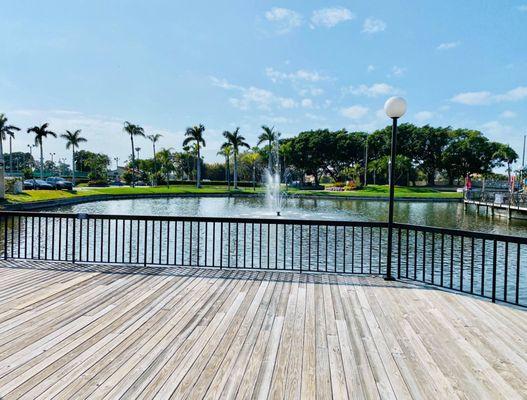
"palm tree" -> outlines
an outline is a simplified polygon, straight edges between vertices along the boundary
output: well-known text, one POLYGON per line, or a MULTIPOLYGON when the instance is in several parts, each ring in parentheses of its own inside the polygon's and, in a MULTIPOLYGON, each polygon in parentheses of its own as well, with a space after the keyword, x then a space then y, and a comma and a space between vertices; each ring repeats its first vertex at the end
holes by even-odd
POLYGON ((205 140, 203 138, 203 134, 205 130, 204 125, 200 124, 200 125, 187 128, 185 134, 186 138, 183 142, 183 146, 186 146, 190 143, 194 142, 196 149, 197 156, 196 167, 196 187, 199 188, 201 187, 200 183, 201 173, 201 157, 200 148, 206 146, 205 140))
POLYGON ((234 189, 238 189, 237 182, 238 175, 237 172, 238 166, 237 161, 240 148, 244 147, 249 148, 249 146, 244 137, 239 134, 239 126, 233 132, 225 131, 222 135, 228 140, 221 146, 231 146, 233 154, 234 162, 234 178, 233 176, 234 184, 234 189))
POLYGON ((127 121, 125 121, 123 130, 130 135, 132 151, 131 156, 132 154, 132 187, 135 187, 135 164, 134 141, 134 137, 138 136, 139 137, 145 137, 144 130, 141 126, 133 124, 127 121))
POLYGON ((167 187, 170 187, 169 182, 170 173, 174 171, 175 167, 172 152, 171 154, 171 149, 162 149, 157 153, 157 157, 159 161, 160 167, 160 171, 165 177, 167 187))
POLYGON ((154 178, 157 171, 156 152, 156 144, 162 136, 161 134, 151 134, 153 135, 148 135, 147 138, 152 142, 153 150, 154 174, 154 178))
POLYGON ((3 150, 3 141, 9 134, 10 140, 10 171, 12 174, 12 158, 11 143, 11 139, 14 135, 14 132, 21 129, 17 127, 12 125, 7 125, 7 118, 4 114, 0 114, 0 198, 4 200, 5 194, 5 187, 4 176, 5 172, 3 150))
POLYGON ((263 125, 262 127, 263 133, 259 135, 258 140, 257 147, 264 142, 268 142, 268 169, 271 174, 272 172, 272 168, 273 162, 272 157, 273 143, 279 139, 280 133, 275 131, 273 127, 269 128, 268 126, 263 125))
POLYGON ((43 173, 44 162, 43 149, 43 139, 49 137, 47 136, 57 137, 56 133, 48 130, 49 123, 45 123, 40 126, 35 126, 27 130, 28 133, 35 133, 35 145, 39 146, 40 150, 40 177, 42 180, 44 176, 43 173))
POLYGON ((221 156, 225 157, 226 169, 226 180, 228 185, 228 189, 230 192, 230 157, 232 154, 232 148, 230 144, 228 143, 224 143, 221 147, 217 154, 221 156))
POLYGON ((80 136, 81 130, 77 130, 73 131, 66 130, 66 134, 61 134, 61 137, 66 140, 66 149, 72 149, 72 182, 73 188, 75 185, 75 149, 79 147, 80 143, 87 142, 85 138, 80 136))

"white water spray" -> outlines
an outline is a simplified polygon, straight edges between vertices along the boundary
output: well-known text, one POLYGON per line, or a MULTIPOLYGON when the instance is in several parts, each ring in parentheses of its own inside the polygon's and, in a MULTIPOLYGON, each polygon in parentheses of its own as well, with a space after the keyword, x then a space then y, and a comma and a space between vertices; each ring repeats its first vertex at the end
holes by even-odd
POLYGON ((278 155, 278 142, 276 141, 273 145, 272 150, 270 155, 272 159, 271 165, 275 165, 273 169, 266 168, 265 173, 266 195, 266 204, 268 208, 273 212, 275 212, 277 216, 281 216, 282 201, 282 197, 280 179, 280 167, 278 155))

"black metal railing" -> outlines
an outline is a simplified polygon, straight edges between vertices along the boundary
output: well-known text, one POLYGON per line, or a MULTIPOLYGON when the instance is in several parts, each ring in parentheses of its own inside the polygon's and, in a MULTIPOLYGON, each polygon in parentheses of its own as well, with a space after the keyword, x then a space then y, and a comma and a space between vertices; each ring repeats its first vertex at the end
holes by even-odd
MULTIPOLYGON (((382 275, 386 274, 387 223, 379 222, 239 218, 144 216, 26 212, 0 212, 0 257, 5 258, 100 263, 259 269, 382 275)), ((392 270, 396 278, 416 281, 519 305, 527 306, 527 238, 403 224, 395 224, 392 270)))

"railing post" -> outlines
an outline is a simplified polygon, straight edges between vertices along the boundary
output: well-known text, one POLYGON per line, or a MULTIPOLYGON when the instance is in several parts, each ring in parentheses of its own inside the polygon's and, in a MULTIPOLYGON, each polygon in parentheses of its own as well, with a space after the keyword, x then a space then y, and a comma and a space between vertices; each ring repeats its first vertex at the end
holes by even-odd
POLYGON ((6 216, 3 218, 4 222, 4 260, 7 260, 8 256, 7 254, 8 250, 8 226, 7 228, 8 222, 8 217, 6 216))
MULTIPOLYGON (((73 218, 73 226, 72 233, 73 231, 72 244, 72 263, 75 263, 76 261, 76 257, 75 259, 76 253, 76 218, 73 218)), ((67 249, 66 251, 66 256, 67 254, 67 249)))
POLYGON ((492 302, 495 303, 496 299, 496 284, 497 264, 497 242, 498 241, 494 240, 493 245, 493 266, 492 287, 492 302))

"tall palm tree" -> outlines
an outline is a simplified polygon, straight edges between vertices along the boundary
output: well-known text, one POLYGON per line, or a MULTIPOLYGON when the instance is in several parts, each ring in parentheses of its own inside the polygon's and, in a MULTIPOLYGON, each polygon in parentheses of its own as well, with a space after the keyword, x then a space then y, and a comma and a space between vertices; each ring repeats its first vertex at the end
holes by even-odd
POLYGON ((14 132, 21 129, 17 127, 12 125, 7 125, 8 118, 3 114, 0 114, 0 177, 0 198, 4 200, 5 194, 5 184, 4 180, 5 170, 4 164, 3 145, 3 141, 9 134, 10 140, 10 172, 12 172, 12 160, 11 143, 11 139, 14 135, 14 132))
POLYGON ((75 149, 79 147, 80 143, 87 142, 85 138, 80 136, 81 129, 73 131, 66 130, 66 134, 61 134, 61 137, 66 140, 66 149, 72 149, 72 182, 73 188, 75 185, 75 149))
POLYGON ((196 187, 199 188, 201 187, 200 181, 201 175, 201 153, 200 151, 201 147, 205 147, 206 145, 203 135, 205 129, 204 125, 201 124, 199 125, 187 128, 185 134, 186 138, 183 142, 183 146, 187 146, 189 144, 193 142, 196 147, 197 156, 196 167, 196 187))
POLYGON ((271 174, 272 170, 273 161, 272 159, 273 143, 279 139, 280 133, 274 130, 274 127, 269 128, 268 126, 264 125, 262 127, 263 132, 259 135, 258 140, 257 146, 265 142, 268 142, 268 169, 271 174))
POLYGON ((238 160, 238 156, 240 148, 244 147, 249 148, 249 146, 245 139, 246 138, 239 134, 240 127, 237 127, 233 132, 225 131, 222 135, 228 140, 221 146, 231 146, 232 148, 234 163, 234 172, 233 176, 234 184, 234 189, 238 189, 237 183, 238 173, 238 166, 237 162, 238 160))
POLYGON ((148 135, 147 138, 152 142, 153 150, 154 174, 154 177, 157 172, 156 150, 156 144, 162 136, 161 134, 151 134, 153 135, 148 135))
POLYGON ((49 123, 45 123, 40 126, 35 126, 27 130, 28 133, 35 133, 35 145, 39 146, 40 150, 40 177, 42 180, 44 176, 43 173, 44 162, 43 149, 43 139, 49 137, 47 136, 57 137, 56 133, 48 130, 49 123))
POLYGON ((228 143, 224 143, 221 147, 217 154, 221 156, 225 157, 226 170, 226 180, 228 185, 228 189, 230 192, 230 157, 232 154, 232 148, 230 144, 228 143))
POLYGON ((131 156, 132 154, 132 187, 135 187, 135 166, 134 137, 145 137, 144 130, 141 126, 133 124, 127 121, 125 121, 123 130, 130 135, 132 151, 131 156))

